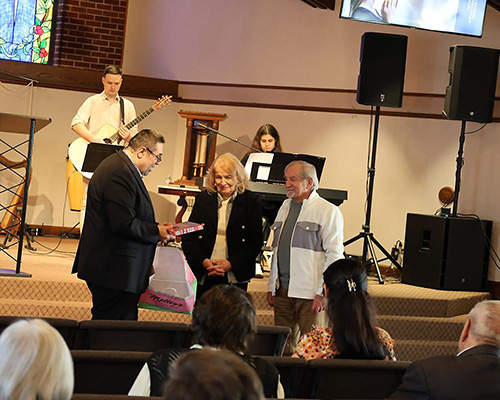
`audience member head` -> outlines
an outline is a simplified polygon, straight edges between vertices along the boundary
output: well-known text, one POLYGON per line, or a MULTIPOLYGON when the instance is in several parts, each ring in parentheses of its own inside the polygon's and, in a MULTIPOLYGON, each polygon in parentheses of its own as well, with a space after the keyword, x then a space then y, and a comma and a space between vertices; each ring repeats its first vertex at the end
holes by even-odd
POLYGON ((236 354, 226 351, 221 351, 210 349, 203 349, 188 352, 182 355, 170 368, 169 379, 164 390, 164 399, 172 400, 264 400, 262 384, 255 371, 236 354))
POLYGON ((206 184, 207 190, 212 193, 218 192, 223 198, 227 198, 233 195, 235 191, 241 194, 248 188, 249 177, 247 172, 239 160, 232 153, 226 153, 217 157, 212 164, 208 172, 206 184))
POLYGON ((256 312, 250 295, 241 289, 231 285, 216 285, 205 293, 196 301, 194 309, 191 328, 194 334, 194 338, 199 345, 227 349, 237 352, 245 352, 247 348, 247 342, 250 336, 256 332, 256 312))
POLYGON ((57 330, 41 319, 30 319, 28 320, 20 320, 7 327, 0 336, 0 400, 69 400, 72 395, 74 383, 73 364, 70 352, 64 340, 57 330))
POLYGON ((335 344, 339 353, 339 358, 368 359, 383 359, 386 355, 386 350, 376 331, 376 318, 373 305, 368 295, 362 288, 365 275, 363 267, 357 262, 351 259, 339 259, 329 266, 324 273, 325 294, 328 300, 327 313, 332 327, 335 344))
POLYGON ((273 125, 269 124, 265 124, 260 127, 257 132, 253 140, 252 147, 259 149, 264 152, 282 152, 282 148, 279 135, 277 129, 273 125))
POLYGON ((496 300, 488 300, 477 303, 469 313, 460 338, 459 341, 459 351, 462 351, 470 347, 483 344, 488 344, 500 347, 500 301, 496 300))

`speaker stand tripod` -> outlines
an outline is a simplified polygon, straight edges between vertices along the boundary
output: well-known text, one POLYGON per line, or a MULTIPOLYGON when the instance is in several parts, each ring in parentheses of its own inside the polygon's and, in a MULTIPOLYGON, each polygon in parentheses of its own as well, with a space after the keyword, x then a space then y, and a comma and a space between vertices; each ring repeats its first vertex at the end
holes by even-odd
POLYGON ((461 132, 459 140, 459 146, 458 155, 456 160, 457 162, 455 180, 454 198, 453 202, 452 215, 457 217, 458 207, 458 203, 459 195, 461 184, 461 170, 463 166, 464 162, 463 155, 463 151, 465 142, 465 138, 466 122, 464 119, 461 126, 461 132))
POLYGON ((392 255, 379 243, 370 230, 371 213, 372 207, 373 193, 375 173, 375 168, 378 133, 380 114, 380 106, 376 106, 375 113, 373 140, 371 151, 368 157, 371 162, 371 164, 368 169, 368 179, 369 183, 368 187, 367 204, 365 219, 365 223, 362 227, 362 232, 344 242, 344 246, 347 246, 361 239, 363 240, 363 246, 362 261, 364 264, 368 260, 367 256, 369 252, 373 262, 379 283, 384 285, 384 281, 381 274, 376 255, 374 245, 401 271, 402 267, 392 255))

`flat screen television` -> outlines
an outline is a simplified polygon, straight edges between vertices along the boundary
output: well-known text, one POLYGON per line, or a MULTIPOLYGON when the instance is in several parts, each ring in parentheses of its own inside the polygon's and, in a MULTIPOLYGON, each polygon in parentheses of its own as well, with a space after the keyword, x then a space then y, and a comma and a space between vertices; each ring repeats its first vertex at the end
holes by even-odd
POLYGON ((358 0, 343 0, 341 6, 340 17, 352 20, 416 28, 435 31, 481 37, 482 35, 487 0, 358 0))

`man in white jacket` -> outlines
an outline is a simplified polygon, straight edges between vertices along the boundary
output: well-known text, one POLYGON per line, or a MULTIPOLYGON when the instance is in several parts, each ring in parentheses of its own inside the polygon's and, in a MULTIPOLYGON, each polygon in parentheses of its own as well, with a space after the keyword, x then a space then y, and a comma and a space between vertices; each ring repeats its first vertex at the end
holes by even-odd
POLYGON ((310 331, 313 325, 324 325, 324 317, 325 299, 323 295, 323 271, 337 259, 343 258, 343 217, 339 208, 317 195, 318 181, 315 167, 303 161, 294 161, 285 168, 285 178, 288 198, 281 207, 272 228, 274 230, 273 253, 267 298, 269 305, 274 308, 275 325, 287 326, 293 329, 283 355, 289 355, 293 352, 300 336, 310 331))

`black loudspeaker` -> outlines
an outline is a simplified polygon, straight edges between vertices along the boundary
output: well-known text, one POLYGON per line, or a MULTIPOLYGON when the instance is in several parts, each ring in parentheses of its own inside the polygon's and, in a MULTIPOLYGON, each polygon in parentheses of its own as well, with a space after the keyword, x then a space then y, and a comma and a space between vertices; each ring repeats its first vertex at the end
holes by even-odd
POLYGON ((446 89, 445 101, 443 113, 448 119, 455 120, 470 121, 486 123, 492 120, 500 51, 492 49, 468 46, 452 46, 450 50, 449 70, 450 76, 450 82, 446 89))
POLYGON ((405 73, 407 44, 408 38, 402 35, 396 35, 368 32, 362 35, 360 59, 360 72, 358 77, 357 96, 356 100, 360 104, 375 106, 397 107, 401 108, 405 73))
POLYGON ((455 217, 449 217, 415 214, 407 214, 407 218, 402 276, 402 283, 439 289, 470 291, 486 291, 489 257, 489 241, 491 237, 492 221, 455 217))

